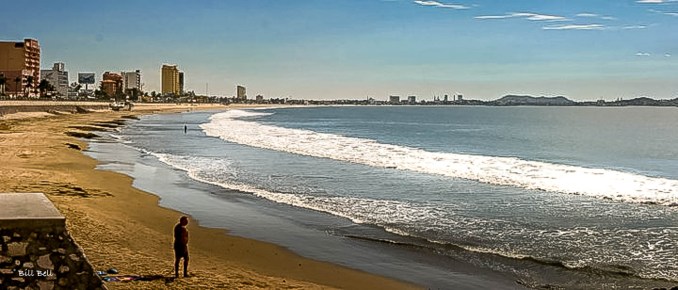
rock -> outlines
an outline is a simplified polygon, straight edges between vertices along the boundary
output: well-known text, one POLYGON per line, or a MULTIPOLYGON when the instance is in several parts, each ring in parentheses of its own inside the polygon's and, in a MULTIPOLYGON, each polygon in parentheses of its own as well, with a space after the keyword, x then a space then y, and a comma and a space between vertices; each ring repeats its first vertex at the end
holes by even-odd
POLYGON ((48 281, 38 281, 37 284, 40 290, 49 290, 54 289, 54 282, 48 281))
POLYGON ((65 266, 60 266, 59 269, 59 273, 62 274, 70 271, 70 268, 69 267, 64 265, 65 266))
POLYGON ((76 113, 83 114, 92 112, 79 106, 76 106, 75 111, 76 109, 76 113))
POLYGON ((11 239, 11 237, 7 236, 3 236, 3 239, 4 243, 8 243, 11 239))
POLYGON ((59 280, 58 278, 58 285, 64 287, 68 285, 68 279, 64 278, 60 278, 59 280))
POLYGON ((4 263, 8 263, 12 262, 13 259, 9 257, 2 255, 0 255, 0 264, 4 263))
POLYGON ((72 261, 80 261, 80 258, 75 254, 70 254, 69 257, 72 261))
POLYGON ((37 261, 37 264, 40 268, 45 269, 53 270, 54 268, 54 266, 50 258, 50 255, 48 254, 46 255, 40 256, 37 261))
POLYGON ((24 268, 32 269, 34 268, 34 264, 31 262, 25 262, 23 265, 24 268))
POLYGON ((21 283, 25 283, 25 278, 21 277, 14 277, 12 278, 11 279, 11 280, 21 283))
POLYGON ((28 245, 28 243, 24 242, 13 242, 15 243, 11 243, 7 244, 9 257, 10 256, 14 257, 18 256, 22 256, 26 255, 26 249, 28 245))
POLYGON ((70 143, 66 143, 64 144, 68 146, 68 148, 78 150, 78 151, 82 150, 80 146, 76 144, 70 143))
POLYGON ((69 136, 80 138, 90 139, 94 138, 99 137, 98 135, 93 133, 87 132, 70 131, 66 131, 68 132, 63 133, 69 136))

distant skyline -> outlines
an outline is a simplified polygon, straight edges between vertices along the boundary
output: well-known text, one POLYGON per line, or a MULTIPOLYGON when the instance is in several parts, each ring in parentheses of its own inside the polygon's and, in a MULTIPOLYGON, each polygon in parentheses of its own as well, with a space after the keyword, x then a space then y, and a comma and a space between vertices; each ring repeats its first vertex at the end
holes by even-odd
POLYGON ((249 98, 261 93, 266 97, 290 97, 300 99, 363 99, 367 97, 384 100, 390 95, 417 95, 419 100, 458 92, 468 98, 491 100, 507 94, 562 95, 574 100, 630 98, 641 96, 666 99, 678 97, 678 0, 525 0, 503 1, 477 0, 432 1, 392 0, 344 0, 134 1, 130 0, 99 2, 38 0, 25 3, 14 1, 3 3, 4 14, 0 21, 0 40, 38 39, 42 48, 41 67, 50 68, 54 62, 64 62, 73 83, 79 72, 95 72, 99 82, 103 72, 141 70, 145 91, 160 91, 160 72, 162 64, 176 64, 186 75, 185 88, 204 95, 208 82, 210 95, 234 96, 237 84, 246 86, 249 98))

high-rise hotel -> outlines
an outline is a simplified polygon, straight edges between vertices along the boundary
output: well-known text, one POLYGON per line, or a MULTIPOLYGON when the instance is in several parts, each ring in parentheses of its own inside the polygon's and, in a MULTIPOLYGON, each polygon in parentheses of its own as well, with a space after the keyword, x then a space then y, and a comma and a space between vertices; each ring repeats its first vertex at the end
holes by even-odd
POLYGON ((171 65, 163 64, 161 71, 161 91, 163 95, 172 94, 176 96, 180 95, 181 91, 180 73, 176 65, 171 65))
POLYGON ((5 83, 0 89, 2 93, 9 95, 22 95, 27 94, 31 96, 37 95, 38 85, 40 81, 40 47, 38 41, 34 39, 25 39, 19 42, 9 41, 0 41, 0 78, 5 79, 5 83))

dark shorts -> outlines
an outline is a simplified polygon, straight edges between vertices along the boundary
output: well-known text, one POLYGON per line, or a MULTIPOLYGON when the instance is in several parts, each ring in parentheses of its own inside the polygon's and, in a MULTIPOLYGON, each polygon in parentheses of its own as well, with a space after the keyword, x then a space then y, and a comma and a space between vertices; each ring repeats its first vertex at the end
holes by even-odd
POLYGON ((175 258, 180 259, 178 258, 183 258, 188 259, 189 255, 187 246, 185 245, 174 245, 175 258))

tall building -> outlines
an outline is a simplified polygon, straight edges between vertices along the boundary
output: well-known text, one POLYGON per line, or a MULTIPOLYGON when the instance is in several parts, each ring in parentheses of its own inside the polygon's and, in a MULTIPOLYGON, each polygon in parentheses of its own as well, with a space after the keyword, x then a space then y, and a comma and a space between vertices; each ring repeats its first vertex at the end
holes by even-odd
POLYGON ((37 88, 40 81, 40 47, 38 41, 33 39, 24 39, 23 42, 14 42, 0 41, 0 76, 5 79, 5 87, 0 89, 5 89, 4 93, 10 95, 23 95, 27 93, 32 96, 37 96, 37 88))
POLYGON ((247 100, 246 89, 244 86, 237 86, 237 99, 243 101, 247 100))
POLYGON ((161 71, 161 93, 164 95, 168 94, 179 95, 180 93, 180 88, 179 71, 176 65, 169 65, 163 64, 161 71))
POLYGON ((123 90, 126 92, 130 90, 136 89, 137 91, 141 91, 141 75, 140 70, 136 70, 132 72, 122 72, 123 84, 123 90))
POLYGON ((393 104, 397 104, 400 103, 400 96, 389 96, 389 103, 393 104))
POLYGON ((54 64, 52 70, 41 70, 41 79, 47 80, 55 89, 59 95, 64 96, 68 96, 69 84, 69 80, 68 73, 65 69, 65 63, 58 62, 54 64))
POLYGON ((184 93, 184 72, 179 71, 179 93, 183 95, 184 93))
POLYGON ((105 72, 102 79, 101 84, 101 89, 106 95, 110 97, 114 96, 118 93, 122 93, 123 85, 123 79, 122 75, 115 73, 105 72))

